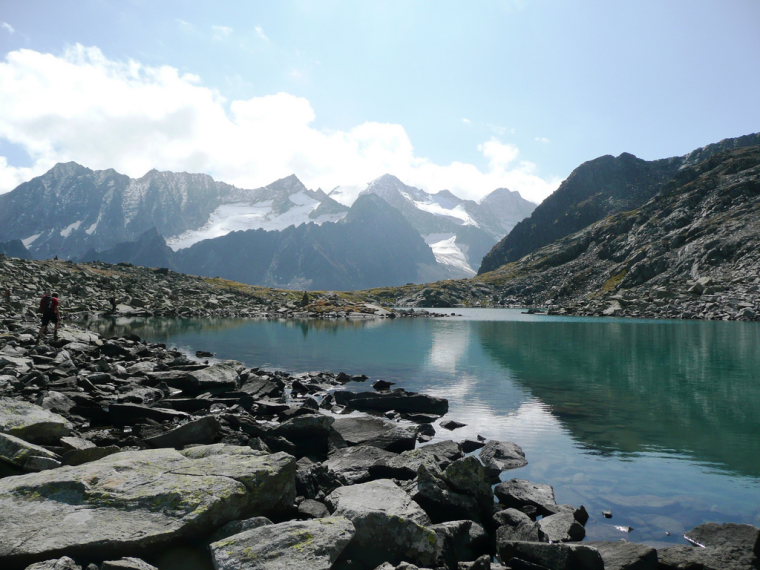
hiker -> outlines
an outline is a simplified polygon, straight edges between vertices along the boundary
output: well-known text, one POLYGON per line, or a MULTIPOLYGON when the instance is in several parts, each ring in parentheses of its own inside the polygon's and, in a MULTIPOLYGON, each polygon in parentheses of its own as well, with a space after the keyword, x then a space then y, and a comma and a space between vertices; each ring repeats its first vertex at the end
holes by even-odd
POLYGON ((38 334, 37 343, 39 343, 43 336, 47 334, 47 327, 50 322, 54 323, 53 339, 57 340, 58 331, 60 320, 60 308, 59 295, 56 293, 51 294, 47 291, 40 300, 40 305, 38 310, 42 315, 41 327, 38 334))
POLYGON ((108 300, 111 306, 111 308, 110 312, 112 313, 116 313, 117 306, 116 299, 113 295, 111 296, 110 296, 108 300))

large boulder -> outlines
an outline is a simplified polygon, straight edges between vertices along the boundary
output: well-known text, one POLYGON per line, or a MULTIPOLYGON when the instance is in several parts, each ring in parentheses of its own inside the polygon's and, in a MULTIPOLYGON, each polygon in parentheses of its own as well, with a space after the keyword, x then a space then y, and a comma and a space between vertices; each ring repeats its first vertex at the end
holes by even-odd
POLYGON ((534 483, 526 480, 516 479, 512 479, 495 486, 494 491, 500 503, 506 508, 515 508, 519 510, 525 510, 526 508, 535 509, 538 515, 549 515, 556 512, 557 506, 553 488, 549 484, 534 483))
POLYGON ((581 544, 564 543, 524 542, 500 542, 497 552, 504 564, 516 566, 516 563, 509 563, 515 559, 537 565, 548 570, 606 570, 600 554, 595 548, 581 544))
POLYGON ((446 468, 454 461, 464 456, 459 443, 448 441, 439 442, 403 452, 401 454, 378 461, 375 465, 371 466, 369 470, 373 478, 390 478, 402 480, 415 478, 422 464, 431 467, 436 466, 441 470, 446 468))
POLYGON ((188 422, 168 431, 152 437, 146 438, 145 442, 154 447, 172 447, 177 448, 192 444, 209 444, 214 442, 218 437, 221 430, 221 426, 219 420, 213 416, 205 416, 188 422))
POLYGON ((311 458, 323 459, 327 456, 331 440, 336 440, 343 444, 338 435, 333 431, 332 426, 335 421, 333 417, 317 413, 297 416, 290 419, 279 425, 272 433, 275 436, 283 437, 294 445, 294 450, 298 456, 307 456, 311 458))
POLYGON ((595 548, 599 551, 603 561, 605 570, 658 570, 658 558, 657 551, 653 548, 647 545, 622 541, 616 542, 592 542, 584 543, 595 548))
POLYGON ((413 449, 415 445, 417 432, 416 427, 400 425, 381 418, 368 416, 338 417, 333 424, 333 429, 338 432, 348 446, 369 445, 394 452, 400 452, 413 449))
POLYGON ((160 546, 207 533, 228 521, 278 511, 292 503, 295 495, 295 459, 284 453, 266 455, 249 448, 217 444, 190 448, 183 452, 167 449, 122 452, 83 465, 0 479, 0 537, 0 567, 12 567, 65 554, 76 557, 100 558, 134 554, 136 550, 160 546))
POLYGON ((456 520, 474 520, 480 522, 489 521, 492 511, 493 497, 485 468, 476 458, 470 456, 455 461, 443 470, 434 465, 420 465, 416 479, 409 489, 414 499, 421 506, 435 523, 456 520))
POLYGON ((219 570, 290 570, 298 568, 313 570, 329 570, 355 534, 354 525, 345 517, 329 517, 307 521, 291 521, 254 528, 213 543, 210 546, 215 568, 219 570))
POLYGON ((403 560, 422 566, 432 566, 436 560, 438 549, 438 539, 436 533, 428 527, 430 519, 408 494, 391 480, 382 479, 350 486, 340 487, 327 496, 326 501, 336 515, 346 517, 354 523, 356 535, 346 549, 343 557, 363 568, 372 568, 385 561, 397 563, 403 560))
POLYGON ((373 478, 379 478, 371 476, 371 468, 380 462, 391 461, 398 457, 396 454, 374 446, 361 445, 353 447, 342 448, 334 451, 323 464, 328 470, 344 480, 349 485, 365 482, 373 478))
POLYGON ((714 523, 707 523, 697 527, 686 533, 684 537, 696 546, 678 546, 665 548, 658 550, 658 555, 660 568, 670 570, 680 570, 684 568, 700 568, 706 570, 736 570, 760 567, 760 529, 752 525, 731 523, 720 524, 714 523))
POLYGON ((4 397, 0 397, 0 431, 33 443, 56 443, 60 437, 68 435, 71 431, 72 425, 63 417, 39 406, 23 401, 4 397))
POLYGON ((189 371, 177 376, 176 378, 166 379, 167 384, 173 387, 180 389, 189 394, 199 394, 207 392, 216 393, 235 390, 238 385, 240 364, 233 361, 215 364, 198 370, 189 371))
POLYGON ((524 452, 521 447, 514 443, 492 440, 488 440, 481 450, 479 455, 480 459, 486 467, 492 480, 498 483, 501 472, 506 470, 518 468, 528 464, 524 452))

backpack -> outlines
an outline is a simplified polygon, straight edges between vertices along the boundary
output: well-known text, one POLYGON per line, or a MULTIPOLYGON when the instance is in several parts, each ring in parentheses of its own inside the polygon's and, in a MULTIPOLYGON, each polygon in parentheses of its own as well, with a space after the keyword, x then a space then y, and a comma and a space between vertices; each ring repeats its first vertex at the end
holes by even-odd
POLYGON ((39 312, 43 314, 53 314, 54 312, 55 303, 54 298, 48 295, 46 295, 41 298, 39 309, 39 312))

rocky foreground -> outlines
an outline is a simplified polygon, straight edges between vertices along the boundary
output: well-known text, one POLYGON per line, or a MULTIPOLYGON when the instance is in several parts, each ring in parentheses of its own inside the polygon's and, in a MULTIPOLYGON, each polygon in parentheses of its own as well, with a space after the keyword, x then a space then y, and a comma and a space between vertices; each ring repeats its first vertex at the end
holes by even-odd
POLYGON ((758 569, 760 528, 735 524, 704 524, 687 533, 688 544, 657 549, 629 542, 583 543, 588 514, 582 506, 557 505, 551 486, 515 478, 502 481, 504 472, 527 464, 522 450, 515 443, 495 441, 431 441, 435 433, 431 423, 448 412, 447 400, 397 389, 380 380, 365 392, 346 391, 342 384, 366 378, 325 372, 293 375, 246 367, 235 361, 200 361, 174 350, 133 337, 107 339, 71 325, 35 345, 36 322, 6 313, 0 324, 0 567, 4 569, 114 569, 189 568, 182 560, 190 548, 196 555, 193 568, 242 569, 485 569, 492 568, 569 570, 626 569, 758 569))

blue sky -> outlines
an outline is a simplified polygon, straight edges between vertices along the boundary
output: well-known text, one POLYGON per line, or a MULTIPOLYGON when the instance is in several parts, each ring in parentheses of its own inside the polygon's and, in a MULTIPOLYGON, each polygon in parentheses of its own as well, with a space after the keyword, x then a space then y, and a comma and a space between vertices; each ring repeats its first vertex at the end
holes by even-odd
POLYGON ((257 187, 294 172, 310 187, 361 186, 387 171, 430 192, 448 188, 463 197, 477 198, 502 185, 521 192, 526 198, 539 202, 580 163, 600 155, 631 152, 647 160, 678 155, 711 142, 760 130, 760 3, 755 0, 644 0, 637 2, 544 0, 460 1, 363 1, 359 0, 211 2, 168 0, 0 0, 0 193, 64 160, 74 160, 95 169, 111 167, 135 177, 150 169, 199 171, 244 187, 257 187))

